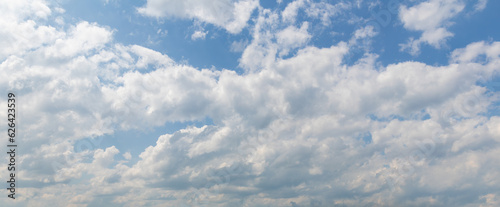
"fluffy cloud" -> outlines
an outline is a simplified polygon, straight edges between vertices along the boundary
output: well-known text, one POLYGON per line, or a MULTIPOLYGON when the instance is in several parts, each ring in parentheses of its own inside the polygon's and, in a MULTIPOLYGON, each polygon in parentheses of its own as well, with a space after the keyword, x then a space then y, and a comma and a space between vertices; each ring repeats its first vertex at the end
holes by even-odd
MULTIPOLYGON (((212 110, 200 110, 201 114, 213 117, 216 125, 187 128, 174 133, 161 136, 155 145, 147 148, 140 156, 140 161, 129 167, 118 164, 92 180, 101 180, 113 193, 123 192, 114 202, 147 205, 156 205, 152 201, 163 197, 172 199, 171 206, 222 203, 237 203, 244 198, 263 205, 288 206, 291 202, 305 206, 313 203, 322 206, 343 201, 357 205, 369 204, 395 193, 398 200, 415 190, 432 190, 438 196, 445 196, 456 186, 475 192, 476 200, 488 195, 486 191, 497 168, 478 159, 493 161, 497 148, 484 149, 485 143, 497 143, 499 122, 498 117, 486 118, 477 115, 485 111, 492 97, 487 97, 484 90, 473 85, 479 76, 492 62, 465 70, 457 65, 437 67, 411 62, 396 64, 378 71, 373 65, 374 57, 368 57, 352 66, 343 65, 341 59, 347 51, 346 43, 329 48, 307 48, 299 51, 294 58, 277 60, 274 67, 243 76, 227 71, 216 74, 187 67, 173 68, 179 83, 194 85, 205 77, 209 81, 193 91, 199 91, 207 87, 207 98, 196 94, 197 99, 211 100, 204 105, 212 110), (456 116, 442 116, 441 107, 455 106, 456 116), (343 193, 356 191, 366 195, 362 199, 351 200, 343 193), (470 111, 462 104, 469 96, 479 108, 470 111), (421 111, 428 111, 431 119, 421 120, 421 111), (392 116, 403 116, 406 120, 382 120, 392 116), (145 189, 155 189, 156 193, 136 193, 145 189), (370 133, 368 142, 361 131, 370 133), (465 173, 455 174, 457 166, 465 173), (489 172, 477 179, 479 172, 489 172), (468 161, 460 166, 456 165, 464 159, 468 161), (440 179, 443 173, 448 175, 446 180, 440 179), (377 118, 371 118, 368 114, 374 114, 377 118), (126 186, 132 189, 121 191, 126 186), (261 105, 258 109, 251 106, 261 105)), ((156 83, 151 77, 157 77, 169 84, 168 70, 157 70, 148 74, 130 73, 124 76, 123 86, 112 90, 119 91, 123 88, 139 88, 143 77, 148 83, 156 83)), ((76 165, 59 173, 98 167, 110 166, 111 162, 103 162, 105 157, 116 155, 118 151, 112 147, 105 150, 95 150, 92 164, 87 167, 76 165)), ((140 98, 137 103, 160 103, 177 108, 187 104, 178 101, 164 104, 159 100, 140 98)), ((416 196, 416 201, 408 201, 407 205, 421 205, 437 202, 427 196, 416 196)), ((169 88, 174 95, 187 87, 171 85, 167 87, 151 86, 151 90, 169 88)), ((176 120, 187 115, 175 115, 163 106, 161 115, 176 120)), ((109 99, 117 100, 138 94, 127 90, 109 99)), ((166 97, 163 92, 154 92, 146 96, 153 98, 166 97)), ((136 113, 135 118, 152 119, 148 113, 136 113)), ((389 202, 377 202, 381 205, 393 205, 389 202)), ((187 99, 178 93, 179 100, 187 99)), ((443 205, 460 201, 453 200, 443 205)), ((140 110, 145 107, 131 107, 140 110)))
POLYGON ((277 42, 279 46, 285 49, 281 51, 281 54, 285 54, 288 53, 288 50, 302 46, 311 38, 311 35, 307 33, 308 26, 308 22, 304 22, 300 28, 295 28, 297 27, 290 26, 284 29, 276 34, 277 42))
POLYGON ((316 19, 320 19, 323 25, 329 25, 331 22, 331 18, 337 15, 343 11, 348 9, 352 7, 351 2, 346 2, 342 1, 337 3, 333 5, 326 2, 316 2, 308 0, 295 0, 287 5, 285 9, 281 12, 282 20, 285 22, 295 23, 298 14, 301 9, 304 9, 307 16, 316 19))
MULTIPOLYGON (((308 32, 310 22, 303 22, 300 27, 281 22, 286 14, 261 8, 252 30, 252 42, 246 46, 239 63, 248 69, 243 75, 227 69, 218 70, 198 68, 175 62, 168 55, 137 45, 122 45, 113 41, 113 29, 84 21, 60 29, 30 20, 38 18, 51 18, 51 9, 42 2, 34 15, 9 12, 14 21, 8 31, 18 31, 20 25, 30 22, 31 31, 48 28, 47 36, 29 46, 7 44, 0 67, 0 75, 9 79, 0 79, 0 89, 17 91, 20 103, 20 121, 24 129, 19 139, 24 150, 20 158, 22 184, 17 203, 5 200, 6 205, 33 206, 327 206, 335 205, 368 206, 420 206, 495 205, 498 201, 500 133, 500 117, 487 114, 500 98, 498 93, 475 83, 499 74, 500 42, 476 42, 451 52, 449 65, 435 66, 411 61, 380 65, 376 54, 368 53, 350 65, 344 61, 354 43, 339 42, 323 48, 307 45, 313 35, 308 32), (138 158, 115 146, 103 147, 102 135, 117 131, 162 126, 166 123, 202 120, 208 117, 214 121, 211 125, 191 126, 160 136, 154 144, 144 149, 138 158)), ((230 7, 209 7, 199 10, 204 16, 188 16, 188 3, 181 3, 186 10, 167 11, 149 1, 141 12, 159 12, 157 16, 176 15, 184 18, 198 18, 215 25, 234 21, 223 14, 211 23, 208 17, 230 7)), ((409 17, 406 27, 424 31, 442 28, 442 23, 428 26, 409 17)), ((365 27, 352 33, 352 41, 375 36, 373 28, 365 27)), ((0 111, 0 116, 5 117, 5 111, 0 111)), ((441 17, 443 23, 450 17, 441 17)), ((10 32, 1 36, 10 37, 10 32)))
POLYGON ((399 12, 399 17, 403 23, 404 27, 409 30, 418 31, 422 31, 422 36, 416 40, 412 39, 406 44, 402 46, 402 50, 408 50, 411 54, 415 55, 419 53, 421 44, 426 43, 436 48, 440 48, 444 43, 446 39, 454 35, 446 29, 450 24, 450 20, 458 14, 464 9, 465 5, 461 0, 430 0, 418 4, 412 7, 401 6, 399 12))
POLYGON ((138 12, 145 15, 155 17, 175 17, 180 18, 195 19, 224 28, 231 33, 239 33, 244 28, 245 28, 252 12, 259 6, 259 2, 255 0, 222 0, 210 1, 190 0, 186 1, 164 0, 148 0, 145 6, 138 9, 138 12))
POLYGON ((451 60, 454 62, 465 62, 463 63, 472 62, 481 62, 480 57, 485 55, 485 61, 495 61, 500 54, 500 47, 499 42, 494 42, 489 44, 482 41, 481 42, 477 42, 469 44, 466 48, 458 49, 454 51, 451 55, 451 60))
POLYGON ((0 33, 2 36, 0 43, 3 49, 0 53, 0 59, 4 60, 7 56, 22 53, 38 47, 48 42, 53 41, 58 38, 63 34, 58 32, 54 27, 46 25, 37 25, 35 21, 42 21, 48 18, 52 11, 46 4, 45 2, 40 0, 41 1, 21 1, 13 3, 9 2, 1 2, 0 4, 2 16, 0 23, 4 29, 0 33))
POLYGON ((295 20, 299 9, 305 5, 305 1, 303 0, 297 0, 288 4, 286 8, 282 11, 282 19, 285 21, 289 21, 294 22, 295 20))
POLYGON ((201 39, 205 39, 205 37, 207 33, 207 32, 200 30, 195 31, 191 36, 191 39, 194 40, 201 39))

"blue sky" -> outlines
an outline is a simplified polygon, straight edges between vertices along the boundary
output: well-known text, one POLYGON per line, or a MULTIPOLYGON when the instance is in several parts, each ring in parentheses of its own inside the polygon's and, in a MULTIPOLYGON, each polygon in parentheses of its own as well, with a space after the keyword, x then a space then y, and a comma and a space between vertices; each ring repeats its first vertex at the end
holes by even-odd
MULTIPOLYGON (((72 1, 64 1, 59 4, 66 10, 65 15, 70 22, 87 21, 96 22, 104 26, 108 26, 115 30, 114 40, 126 44, 134 44, 143 45, 155 50, 166 54, 178 61, 187 61, 193 66, 203 68, 214 66, 219 69, 223 68, 233 70, 238 70, 238 59, 241 54, 230 50, 231 43, 235 41, 251 41, 250 27, 246 27, 243 31, 237 34, 230 34, 215 26, 194 20, 176 18, 162 19, 146 17, 137 13, 137 9, 144 5, 144 2, 125 2, 111 1, 107 2, 99 1, 78 2, 72 1), (190 37, 196 29, 195 25, 208 31, 207 37, 202 41, 191 40, 190 37)), ((438 50, 429 46, 424 46, 422 54, 418 56, 413 56, 407 53, 399 52, 392 52, 400 49, 399 44, 404 43, 408 37, 417 37, 421 32, 408 31, 403 28, 397 14, 391 13, 391 19, 387 26, 381 26, 381 33, 375 37, 372 51, 380 55, 380 61, 385 65, 398 61, 406 61, 410 60, 424 62, 432 65, 437 64, 441 65, 447 63, 447 57, 454 48, 461 48, 472 42, 487 40, 491 41, 500 35, 500 30, 484 19, 495 19, 500 16, 496 11, 500 3, 492 1, 488 3, 487 7, 479 12, 474 11, 474 1, 469 1, 465 2, 471 9, 465 9, 462 15, 456 16, 450 28, 454 33, 454 37, 449 39, 445 48, 438 50), (468 31, 479 31, 473 33, 468 31)), ((339 41, 348 41, 353 31, 367 23, 348 24, 344 16, 334 20, 331 25, 322 26, 320 20, 312 20, 301 16, 300 10, 297 22, 308 21, 313 21, 315 33, 308 45, 320 47, 327 47, 339 41), (331 32, 343 33, 340 35, 332 35, 331 32)), ((376 14, 381 11, 387 11, 389 1, 380 1, 372 8, 368 8, 368 4, 362 4, 360 8, 353 9, 347 16, 354 15, 380 24, 371 12, 376 14)), ((279 3, 272 1, 259 1, 261 7, 277 11, 283 10, 290 1, 279 3)), ((398 3, 415 4, 410 1, 399 0, 394 2, 398 3)), ((259 15, 254 10, 253 17, 259 15)), ((247 23, 251 24, 251 20, 247 23)))
MULTIPOLYGON (((500 17, 500 2, 488 0, 338 0, 334 1, 296 0, 183 0, 106 1, 40 0, 23 0, 14 2, 0 2, 0 46, 0 90, 15 92, 18 98, 19 160, 17 198, 13 200, 3 197, 1 202, 8 206, 352 206, 500 206, 500 201, 500 113, 500 27, 495 23, 500 17)), ((3 169, 0 179, 7 179, 9 173, 3 169)), ((6 110, 0 110, 0 117, 7 117, 6 110)), ((6 105, 6 99, 0 99, 0 105, 6 105)))

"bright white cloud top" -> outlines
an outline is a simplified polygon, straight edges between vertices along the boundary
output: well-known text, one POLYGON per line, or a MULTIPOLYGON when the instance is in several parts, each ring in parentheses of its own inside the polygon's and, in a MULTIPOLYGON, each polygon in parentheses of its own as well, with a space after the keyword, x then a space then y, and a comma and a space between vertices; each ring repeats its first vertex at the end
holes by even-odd
MULTIPOLYGON (((15 200, 7 198, 7 190, 1 200, 4 206, 352 206, 500 206, 500 29, 494 23, 499 17, 500 2, 480 0, 318 1, 306 0, 280 1, 234 0, 200 1, 148 0, 135 5, 118 1, 100 1, 83 3, 35 0, 0 1, 0 89, 5 93, 12 91, 18 95, 19 181, 15 200)), ((1 180, 9 180, 5 168, 0 175, 1 180)), ((0 110, 0 117, 7 117, 7 110, 0 110)), ((5 107, 8 101, 3 96, 0 105, 5 107)), ((7 160, 1 160, 0 165, 7 166, 7 160)), ((2 130, 7 130, 2 120, 2 130)))

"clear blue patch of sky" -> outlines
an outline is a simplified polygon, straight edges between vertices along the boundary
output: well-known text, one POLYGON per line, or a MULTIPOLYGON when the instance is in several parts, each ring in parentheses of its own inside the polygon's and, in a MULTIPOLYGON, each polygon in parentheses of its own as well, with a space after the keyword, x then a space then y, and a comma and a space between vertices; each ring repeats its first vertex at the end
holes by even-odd
POLYGON ((388 122, 396 119, 400 121, 403 121, 408 120, 403 117, 395 115, 391 115, 387 117, 379 117, 373 114, 367 114, 366 117, 374 121, 383 122, 388 122))
POLYGON ((373 142, 372 138, 372 134, 370 132, 366 132, 364 133, 360 133, 357 138, 359 139, 357 140, 360 140, 364 142, 364 146, 371 144, 373 142))
POLYGON ((500 41, 500 28, 498 24, 498 20, 500 19, 500 1, 494 0, 489 0, 486 7, 483 11, 472 13, 467 13, 467 12, 463 15, 458 16, 455 20, 455 24, 450 27, 450 31, 454 32, 454 36, 448 42, 451 48, 464 48, 469 44, 473 42, 483 41, 487 42, 494 41, 500 41))

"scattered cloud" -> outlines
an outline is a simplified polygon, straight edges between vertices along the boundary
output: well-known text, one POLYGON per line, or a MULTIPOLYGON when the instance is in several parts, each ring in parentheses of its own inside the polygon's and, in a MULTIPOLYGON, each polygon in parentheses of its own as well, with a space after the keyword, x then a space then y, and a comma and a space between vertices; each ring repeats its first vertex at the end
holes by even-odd
POLYGON ((451 24, 450 20, 458 14, 465 8, 465 4, 459 0, 428 0, 411 7, 401 6, 399 10, 399 17, 402 22, 404 27, 409 30, 418 31, 422 31, 422 36, 417 39, 411 39, 405 44, 401 44, 401 49, 404 50, 409 51, 410 54, 415 55, 419 54, 420 50, 420 46, 422 43, 426 43, 436 48, 439 48, 445 44, 446 39, 452 37, 453 33, 449 32, 447 28, 451 24))
MULTIPOLYGON (((231 51, 242 52, 239 63, 246 71, 240 74, 230 69, 199 68, 176 61, 167 54, 139 45, 119 43, 115 37, 117 31, 109 27, 86 21, 64 23, 67 27, 54 27, 45 21, 33 21, 59 17, 44 1, 21 1, 0 7, 7 19, 0 20, 4 32, 0 32, 0 41, 4 48, 0 53, 0 77, 0 88, 4 91, 15 91, 19 98, 19 123, 24 127, 19 137, 23 150, 19 158, 22 183, 16 203, 3 198, 2 202, 14 206, 321 206, 341 205, 362 206, 490 206, 498 204, 500 136, 500 117, 490 112, 500 100, 500 94, 476 83, 500 74, 500 41, 474 41, 449 53, 449 64, 433 65, 416 61, 395 61, 386 65, 380 65, 378 54, 367 50, 353 63, 345 62, 360 40, 368 40, 378 34, 373 26, 357 27, 347 40, 321 47, 310 44, 315 36, 312 26, 314 19, 323 24, 328 6, 299 0, 288 4, 283 12, 260 8, 257 1, 178 2, 150 0, 138 11, 147 16, 188 18, 216 25, 234 35, 247 26, 251 12, 257 9, 258 15, 252 20, 249 39, 230 41, 231 51), (189 125, 173 132, 163 132, 137 156, 118 143, 110 144, 102 137, 120 131, 146 130, 167 124, 204 120, 208 118, 212 121, 198 126, 189 125), (298 21, 297 10, 308 6, 312 21, 298 21)), ((447 30, 450 20, 464 9, 460 1, 430 0, 411 7, 401 7, 399 15, 406 29, 423 32, 410 49, 417 48, 424 42, 437 48, 454 35, 447 30)), ((209 31, 197 30, 191 36, 192 40, 203 39, 209 31)), ((7 180, 6 173, 0 173, 0 179, 7 180)), ((167 31, 154 29, 157 34, 167 31)), ((4 109, 0 117, 7 117, 4 109)))
POLYGON ((194 19, 221 27, 232 33, 239 33, 245 28, 252 12, 259 6, 259 2, 256 0, 218 0, 214 1, 192 0, 183 1, 167 0, 148 0, 143 7, 138 8, 139 13, 147 16, 156 17, 167 17, 177 18, 194 19))
POLYGON ((485 9, 487 4, 488 0, 478 0, 476 4, 474 5, 475 11, 480 11, 485 9))
POLYGON ((330 24, 331 18, 339 14, 342 10, 347 10, 352 7, 351 3, 342 1, 337 3, 333 5, 329 3, 325 2, 316 2, 305 0, 295 0, 287 5, 285 9, 281 13, 282 21, 290 23, 295 23, 298 14, 301 9, 303 9, 308 17, 321 20, 322 24, 326 26, 330 24))
POLYGON ((200 30, 195 31, 191 36, 192 41, 193 40, 197 40, 199 39, 204 40, 207 33, 207 32, 200 30))

